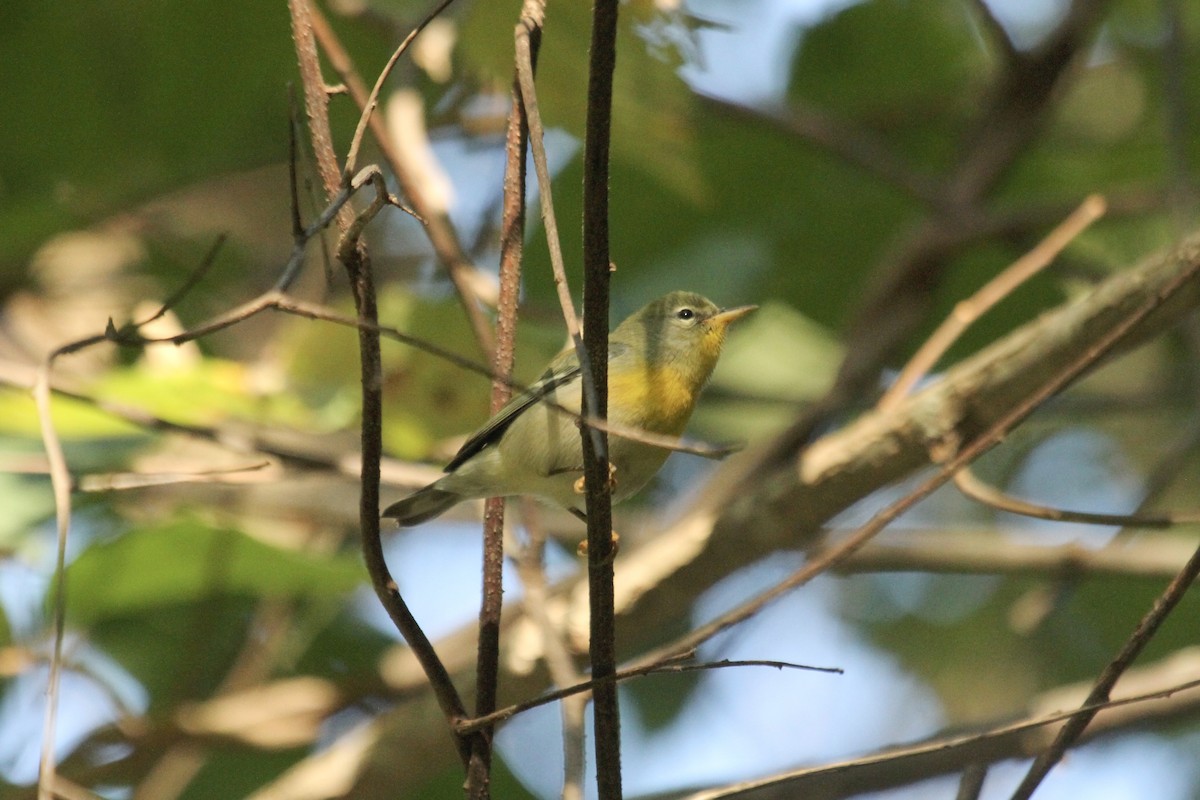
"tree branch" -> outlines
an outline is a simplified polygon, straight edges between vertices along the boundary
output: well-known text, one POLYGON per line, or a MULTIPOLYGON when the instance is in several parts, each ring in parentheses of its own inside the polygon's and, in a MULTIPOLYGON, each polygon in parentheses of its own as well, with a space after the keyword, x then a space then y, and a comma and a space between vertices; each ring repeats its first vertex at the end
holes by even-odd
MULTIPOLYGON (((586 393, 583 400, 588 416, 606 419, 608 406, 608 334, 610 275, 608 193, 609 159, 618 11, 618 0, 594 0, 588 79, 583 184, 584 342, 590 361, 594 398, 586 393)), ((614 621, 613 568, 614 549, 611 504, 611 488, 606 436, 594 429, 581 430, 586 494, 588 555, 589 645, 593 678, 603 681, 616 673, 616 653, 614 621)), ((616 683, 602 682, 593 688, 593 697, 597 783, 599 800, 620 800, 622 795, 619 710, 616 683)))

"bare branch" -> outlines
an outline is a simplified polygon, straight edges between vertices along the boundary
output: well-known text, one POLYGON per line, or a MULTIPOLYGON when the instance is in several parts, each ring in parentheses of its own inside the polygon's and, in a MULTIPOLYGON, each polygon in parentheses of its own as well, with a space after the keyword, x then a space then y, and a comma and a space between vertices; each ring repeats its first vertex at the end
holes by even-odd
POLYGON ((987 763, 1024 756, 1045 748, 1045 737, 1040 735, 1041 729, 1086 715, 1127 707, 1144 709, 1141 718, 1131 715, 1125 720, 1115 720, 1106 727, 1110 729, 1123 727, 1170 712, 1162 709, 1163 698, 1186 694, 1177 705, 1194 707, 1200 699, 1200 680, 1171 681, 1150 691, 1107 702, 1090 704, 1083 708, 1053 713, 1037 712, 1021 720, 997 725, 981 732, 940 737, 908 746, 891 748, 878 753, 814 767, 807 767, 767 777, 686 795, 685 800, 783 800, 800 796, 823 796, 836 786, 836 796, 879 790, 912 783, 950 771, 961 770, 963 764, 987 763))
POLYGON ((1108 701, 1117 682, 1151 640, 1200 574, 1200 548, 1197 548, 1190 560, 1163 591, 1141 620, 1120 650, 1101 672, 1079 711, 1059 732, 1050 746, 1035 759, 1021 783, 1012 795, 1013 800, 1028 800, 1049 772, 1084 732, 1104 703, 1108 701))
POLYGON ((951 314, 930 336, 905 366, 893 384, 878 402, 876 407, 883 412, 893 410, 904 396, 934 367, 940 358, 970 325, 1024 283, 1051 263, 1056 256, 1086 228, 1103 214, 1106 206, 1104 199, 1098 195, 1092 195, 1034 248, 996 276, 969 298, 958 303, 951 314))
POLYGON ((844 672, 841 668, 813 666, 773 660, 723 660, 714 662, 682 663, 694 657, 695 652, 686 652, 668 658, 662 662, 618 670, 602 678, 596 678, 563 688, 498 711, 484 718, 460 721, 459 728, 461 732, 470 732, 506 720, 519 713, 584 692, 593 690, 602 685, 611 685, 634 678, 658 674, 676 674, 717 669, 760 666, 783 670, 813 671, 840 675, 844 672))
POLYGON ((1030 517, 1052 521, 1145 528, 1166 528, 1181 524, 1200 522, 1200 512, 1171 512, 1120 514, 1108 514, 1055 508, 1026 501, 1013 497, 986 483, 968 469, 964 469, 955 476, 955 485, 967 497, 999 510, 1030 517))
MULTIPOLYGON (((608 350, 611 261, 609 245, 609 162, 619 0, 594 0, 589 58, 583 173, 583 224, 584 314, 583 346, 579 349, 584 391, 581 401, 589 417, 607 418, 608 403, 608 350)), ((612 524, 612 504, 607 437, 593 427, 581 429, 587 516, 589 627, 589 653, 593 677, 600 679, 616 674, 616 650, 613 558, 616 554, 612 524)), ((616 683, 601 683, 593 688, 593 717, 598 797, 602 800, 620 800, 622 792, 619 707, 616 683)))

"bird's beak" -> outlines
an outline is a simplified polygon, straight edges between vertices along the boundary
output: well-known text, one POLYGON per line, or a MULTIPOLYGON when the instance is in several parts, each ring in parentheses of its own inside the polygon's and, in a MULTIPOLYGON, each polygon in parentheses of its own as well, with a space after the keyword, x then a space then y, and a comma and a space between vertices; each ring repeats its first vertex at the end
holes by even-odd
POLYGON ((745 316, 759 307, 755 305, 748 305, 726 310, 722 310, 709 319, 710 324, 722 329, 726 327, 733 322, 745 316))

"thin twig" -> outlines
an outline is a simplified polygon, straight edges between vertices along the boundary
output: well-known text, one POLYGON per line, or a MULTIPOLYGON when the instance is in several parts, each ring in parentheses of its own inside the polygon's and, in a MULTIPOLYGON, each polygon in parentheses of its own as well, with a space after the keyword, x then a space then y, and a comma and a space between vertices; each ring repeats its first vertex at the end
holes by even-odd
MULTIPOLYGON (((1169 579, 1178 573, 1195 548, 1193 540, 1173 534, 1145 534, 1119 548, 1107 547, 1095 549, 1074 543, 1052 546, 1025 544, 1013 540, 1009 529, 996 528, 976 531, 952 530, 924 533, 907 532, 882 542, 868 544, 836 568, 839 574, 881 573, 886 572, 1042 576, 1055 579, 1101 578, 1107 576, 1142 579, 1151 578, 1169 579)), ((837 544, 820 545, 809 552, 818 557, 837 544)), ((830 531, 828 537, 835 543, 840 534, 830 531)))
POLYGON ((133 324, 137 327, 143 327, 160 319, 179 304, 206 275, 216 261, 217 256, 227 240, 227 235, 221 234, 215 241, 197 267, 189 273, 187 278, 159 307, 151 316, 139 322, 133 324))
POLYGON ((53 611, 54 643, 47 684, 38 781, 38 800, 53 800, 57 776, 55 749, 57 734, 57 717, 65 622, 66 593, 65 562, 71 515, 70 493, 71 481, 64 453, 51 414, 49 382, 53 362, 61 351, 54 351, 39 370, 33 394, 37 409, 43 444, 50 464, 50 476, 54 499, 57 535, 54 581, 55 586, 53 611))
POLYGON ((261 461, 255 463, 237 467, 179 472, 166 472, 148 473, 126 472, 88 475, 79 480, 78 491, 85 493, 122 491, 188 483, 209 483, 218 482, 229 476, 238 476, 263 470, 272 466, 270 461, 261 461))
MULTIPOLYGON (((544 143, 544 127, 541 119, 534 80, 533 59, 529 37, 517 36, 515 42, 517 79, 529 129, 529 138, 539 189, 539 198, 557 295, 566 326, 581 367, 583 402, 584 410, 598 407, 593 369, 590 363, 590 356, 581 334, 581 329, 569 288, 553 202, 553 190, 544 143)), ((592 447, 606 453, 599 430, 592 426, 591 431, 592 447)), ((543 20, 534 15, 529 22, 540 27, 543 20)))
MULTIPOLYGON (((828 397, 817 408, 836 411, 873 390, 880 370, 926 318, 936 293, 932 291, 967 242, 958 220, 979 214, 971 209, 980 208, 1040 131, 1071 65, 1087 51, 1089 42, 1111 0, 1073 0, 1057 26, 1018 60, 998 71, 994 84, 982 92, 986 104, 960 140, 962 152, 950 173, 941 182, 940 212, 917 224, 901 246, 893 249, 873 271, 847 329, 846 356, 828 397)), ((821 420, 803 420, 796 433, 804 433, 821 420)))
POLYGON ((696 663, 679 663, 694 657, 695 653, 691 651, 679 654, 654 664, 634 666, 616 671, 606 677, 598 677, 544 694, 499 710, 483 718, 461 720, 457 727, 463 733, 471 732, 506 720, 520 713, 605 685, 612 685, 634 678, 664 674, 678 674, 719 669, 749 667, 767 667, 779 670, 815 671, 830 674, 845 674, 842 668, 813 666, 781 661, 756 659, 744 660, 726 660, 696 663))
MULTIPOLYGON (((319 174, 329 199, 335 198, 343 182, 333 142, 328 116, 328 95, 312 30, 311 7, 308 0, 288 0, 289 13, 304 93, 310 136, 319 174)), ((347 208, 340 208, 337 214, 339 230, 345 231, 353 221, 353 211, 347 208)))
POLYGON ((1190 680, 1166 688, 1115 700, 1087 705, 1082 708, 1031 717, 993 727, 981 732, 942 737, 907 746, 889 748, 883 752, 813 767, 807 767, 781 774, 687 795, 686 800, 717 800, 752 795, 753 790, 786 787, 803 792, 803 780, 814 781, 823 776, 840 776, 839 790, 845 792, 846 776, 854 771, 872 768, 896 770, 905 763, 921 757, 944 758, 953 751, 972 751, 984 745, 1012 738, 1020 734, 1073 719, 1081 714, 1094 714, 1105 710, 1153 702, 1200 686, 1200 680, 1190 680))
POLYGON ((374 85, 363 106, 346 158, 345 173, 347 177, 356 171, 358 153, 364 137, 368 122, 375 110, 382 87, 398 61, 418 35, 451 4, 454 0, 443 0, 418 23, 395 50, 379 74, 374 85))
MULTIPOLYGON (((515 559, 519 578, 522 584, 523 607, 541 635, 541 649, 552 684, 561 688, 583 683, 584 679, 577 668, 566 640, 565 625, 557 624, 549 612, 550 594, 544 566, 546 534, 540 521, 536 505, 528 498, 522 498, 521 515, 528 538, 519 548, 515 559)), ((563 779, 562 800, 582 800, 586 760, 585 745, 585 710, 591 694, 586 690, 563 698, 561 713, 563 732, 563 779)))
MULTIPOLYGON (((180 333, 155 337, 142 335, 132 324, 117 329, 114 325, 105 335, 95 337, 97 341, 106 340, 122 346, 142 346, 159 343, 181 344, 199 339, 237 324, 264 311, 272 310, 352 328, 375 331, 382 336, 415 348, 491 380, 498 378, 489 367, 431 342, 393 327, 370 323, 339 313, 327 307, 297 299, 277 289, 273 289, 180 333)), ((742 444, 716 444, 657 433, 606 420, 585 416, 547 398, 539 401, 559 413, 569 416, 578 423, 603 431, 611 435, 669 450, 715 460, 721 459, 741 449, 742 444)), ((207 437, 206 429, 158 420, 130 418, 135 422, 156 427, 172 427, 183 433, 196 433, 207 437)), ((522 392, 531 390, 527 384, 510 379, 505 382, 511 389, 522 392)), ((89 402, 99 402, 83 394, 61 391, 64 395, 89 402)), ((124 418, 132 414, 131 410, 111 411, 124 418)), ((0 374, 0 383, 11 382, 0 374)))
POLYGON ((1091 195, 1065 220, 1032 249, 987 283, 968 299, 959 302, 948 316, 911 358, 892 385, 877 403, 877 409, 886 412, 894 409, 931 369, 963 332, 990 309, 1051 263, 1064 248, 1105 212, 1106 204, 1101 195, 1091 195))
MULTIPOLYGON (((380 534, 379 501, 379 476, 382 453, 382 371, 379 334, 367 326, 377 326, 378 316, 372 269, 365 247, 358 238, 362 228, 387 202, 386 190, 376 168, 371 179, 377 195, 365 213, 349 219, 338 216, 342 232, 337 251, 348 277, 359 321, 365 324, 358 329, 362 400, 360 497, 359 520, 364 558, 377 597, 420 663, 449 723, 466 716, 463 703, 444 665, 402 597, 385 561, 380 534)), ((311 130, 329 132, 325 87, 313 85, 317 50, 306 0, 289 0, 305 92, 311 130)), ((354 187, 360 176, 351 177, 352 169, 335 176, 321 169, 326 192, 331 198, 354 187)), ((330 137, 313 134, 313 146, 320 164, 336 161, 330 137)), ((472 744, 467 736, 454 735, 454 741, 465 767, 469 761, 472 744)))
POLYGON ((293 241, 302 236, 304 229, 301 211, 300 196, 299 164, 300 152, 299 144, 300 132, 300 113, 297 100, 294 83, 289 82, 288 87, 289 113, 288 139, 289 147, 288 172, 289 184, 290 213, 293 241))
MULTIPOLYGON (((534 80, 532 46, 529 37, 517 36, 516 41, 516 59, 517 79, 528 122, 530 142, 539 189, 539 198, 556 288, 569 335, 574 343, 581 340, 581 330, 569 288, 553 202, 552 180, 549 172, 544 143, 544 127, 541 119, 534 80)), ((535 16, 530 18, 531 23, 540 27, 543 20, 535 16)))
MULTIPOLYGON (((528 131, 518 93, 514 90, 507 124, 500 266, 500 287, 490 413, 497 414, 510 400, 525 225, 526 148, 528 131)), ((476 676, 476 717, 493 713, 497 705, 500 650, 500 629, 503 601, 502 573, 504 557, 505 501, 495 496, 485 503, 482 582, 476 676)), ((466 791, 469 798, 480 800, 489 797, 492 727, 486 727, 472 741, 472 752, 467 772, 466 791)))
POLYGON ((1098 525, 1161 529, 1183 524, 1200 522, 1200 512, 1171 512, 1120 514, 1111 514, 1062 509, 1033 503, 1014 497, 983 481, 970 468, 964 468, 955 476, 954 483, 963 494, 976 501, 998 510, 1038 519, 1098 525))
POLYGON ((1103 669, 1077 715, 1073 716, 1059 732, 1051 746, 1036 758, 1012 796, 1012 800, 1028 800, 1048 773, 1061 759, 1066 750, 1081 736, 1099 709, 1088 708, 1107 702, 1116 683, 1154 636, 1162 624, 1179 603, 1200 574, 1200 548, 1196 549, 1192 557, 1154 602, 1116 655, 1103 669))

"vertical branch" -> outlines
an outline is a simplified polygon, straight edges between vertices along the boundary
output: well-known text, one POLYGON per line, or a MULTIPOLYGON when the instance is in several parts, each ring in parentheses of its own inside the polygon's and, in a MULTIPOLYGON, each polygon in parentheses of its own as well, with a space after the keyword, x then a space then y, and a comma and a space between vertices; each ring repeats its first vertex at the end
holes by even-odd
MULTIPOLYGON (((386 202, 386 187, 376 180, 376 204, 359 219, 344 205, 337 215, 343 235, 336 254, 346 269, 357 312, 362 392, 360 507, 360 528, 364 559, 376 595, 418 660, 453 731, 453 723, 468 714, 446 668, 404 601, 385 561, 381 539, 379 509, 380 465, 382 454, 382 373, 377 303, 370 262, 365 246, 358 239, 364 224, 386 202)), ((350 177, 337 169, 337 157, 332 148, 325 90, 317 55, 308 0, 288 0, 312 140, 325 190, 329 198, 337 197, 350 177)), ((460 758, 467 765, 475 735, 453 735, 460 758)))
MULTIPOLYGON (((584 395, 587 416, 604 420, 607 416, 608 329, 610 276, 608 213, 608 185, 613 73, 616 57, 617 0, 594 0, 590 56, 584 160, 583 212, 584 286, 584 346, 589 356, 593 387, 594 401, 584 395)), ((614 635, 613 550, 607 436, 599 431, 599 448, 585 430, 582 436, 588 524, 590 651, 593 679, 600 681, 594 689, 594 710, 598 792, 601 800, 617 800, 621 797, 620 732, 616 682, 607 679, 615 674, 616 660, 614 635)))
POLYGON ((63 448, 53 421, 51 405, 51 372, 57 358, 86 348, 106 339, 107 333, 86 338, 51 351, 36 375, 32 393, 36 408, 43 445, 48 459, 55 511, 57 537, 56 546, 54 606, 54 641, 46 690, 47 698, 43 725, 37 789, 37 800, 53 800, 59 782, 55 750, 63 643, 65 630, 66 584, 65 565, 71 515, 71 499, 72 482, 63 448))
POLYGON ((42 438, 50 466, 50 475, 56 511, 57 539, 55 573, 54 614, 54 643, 47 683, 47 697, 43 726, 37 793, 38 800, 52 800, 57 777, 55 746, 66 605, 65 557, 70 521, 70 497, 71 483, 64 454, 51 415, 49 380, 53 359, 53 354, 38 372, 33 394, 37 408, 42 438))
MULTIPOLYGON (((328 197, 335 197, 342 182, 342 174, 333 145, 332 134, 328 117, 328 96, 325 82, 321 72, 316 43, 313 33, 311 10, 307 0, 288 0, 293 35, 303 87, 310 134, 318 170, 328 197)), ((339 230, 346 231, 353 222, 353 211, 347 204, 338 211, 337 218, 339 230)))
MULTIPOLYGON (((496 414, 510 399, 525 220, 528 126, 518 84, 514 78, 506 135, 506 164, 503 196, 496 347, 494 355, 491 412, 496 414)), ((479 638, 477 660, 476 717, 484 716, 497 710, 500 624, 503 600, 502 571, 505 502, 503 498, 488 498, 484 511, 483 595, 479 617, 479 638)), ((467 796, 472 799, 489 797, 492 727, 486 727, 473 741, 467 776, 467 796)), ((516 29, 516 36, 527 40, 535 64, 540 35, 540 23, 531 23, 528 7, 535 0, 528 0, 516 29)))

